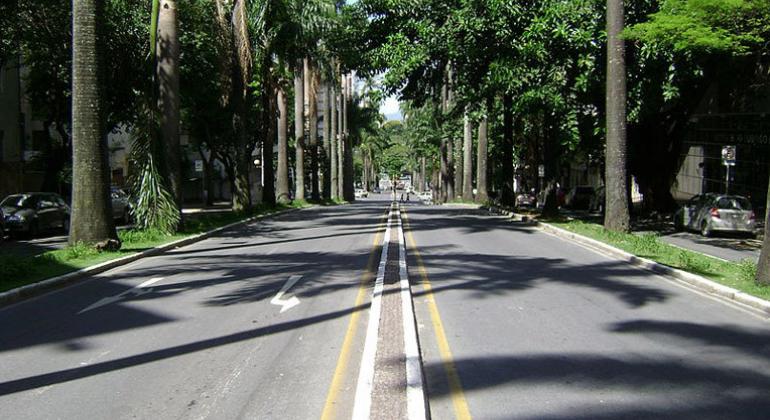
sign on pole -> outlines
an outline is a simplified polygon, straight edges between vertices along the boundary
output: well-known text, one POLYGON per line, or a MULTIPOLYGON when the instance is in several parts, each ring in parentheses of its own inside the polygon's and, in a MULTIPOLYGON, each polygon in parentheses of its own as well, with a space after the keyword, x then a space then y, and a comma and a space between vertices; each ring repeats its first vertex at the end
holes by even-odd
POLYGON ((204 169, 202 160, 195 160, 194 165, 195 163, 195 171, 198 172, 203 172, 204 169))
POLYGON ((724 166, 735 166, 736 162, 736 146, 732 145, 723 146, 722 151, 722 160, 724 166))

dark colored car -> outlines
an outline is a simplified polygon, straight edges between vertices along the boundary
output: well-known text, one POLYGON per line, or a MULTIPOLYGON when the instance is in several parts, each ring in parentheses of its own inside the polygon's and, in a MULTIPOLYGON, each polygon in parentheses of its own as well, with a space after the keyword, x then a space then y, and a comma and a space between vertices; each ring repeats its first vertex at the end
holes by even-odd
POLYGON ((41 232, 54 229, 69 230, 70 208, 58 194, 50 193, 21 193, 8 196, 0 203, 4 216, 5 228, 11 235, 20 234, 27 234, 34 237, 41 232))
POLYGON ((589 208, 591 199, 594 195, 594 188, 590 186, 579 186, 571 189, 566 197, 565 206, 572 209, 577 209, 588 210, 589 208))

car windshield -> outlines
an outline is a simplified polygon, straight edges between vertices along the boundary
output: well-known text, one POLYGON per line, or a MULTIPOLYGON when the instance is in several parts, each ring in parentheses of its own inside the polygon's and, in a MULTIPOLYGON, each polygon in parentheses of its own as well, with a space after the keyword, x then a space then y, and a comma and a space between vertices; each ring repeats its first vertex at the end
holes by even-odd
POLYGON ((750 202, 746 198, 740 197, 721 197, 718 202, 716 206, 720 209, 729 210, 744 210, 748 211, 752 209, 750 202))
POLYGON ((31 208, 32 202, 31 197, 26 195, 12 195, 5 198, 0 204, 0 206, 5 207, 18 208, 16 209, 25 208, 31 208))

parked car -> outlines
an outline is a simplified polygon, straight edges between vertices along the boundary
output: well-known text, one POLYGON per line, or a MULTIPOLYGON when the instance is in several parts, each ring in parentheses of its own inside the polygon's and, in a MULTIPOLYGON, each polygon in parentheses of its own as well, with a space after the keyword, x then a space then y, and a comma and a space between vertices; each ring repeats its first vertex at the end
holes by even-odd
POLYGON ((703 236, 709 237, 715 232, 725 232, 744 233, 754 237, 756 226, 756 217, 751 204, 747 198, 735 195, 722 195, 709 193, 694 196, 680 209, 674 215, 674 224, 678 231, 687 229, 700 231, 703 236))
POLYGON ((359 188, 356 188, 354 192, 355 198, 364 198, 368 197, 368 192, 363 189, 359 188))
POLYGON ((69 230, 70 208, 58 194, 50 193, 22 193, 8 196, 0 203, 4 217, 5 227, 10 234, 14 235, 23 233, 34 236, 43 231, 54 229, 69 230))
POLYGON ((427 191, 420 192, 416 195, 418 195, 419 200, 426 202, 431 202, 433 199, 433 195, 432 191, 429 190, 427 191))
POLYGON ((535 207, 537 201, 535 195, 525 193, 521 193, 516 196, 515 201, 515 207, 535 207))
POLYGON ((566 196, 564 205, 569 208, 576 209, 588 210, 591 198, 594 194, 594 188, 590 186, 578 186, 572 188, 566 196))
POLYGON ((130 220, 131 207, 127 193, 121 189, 116 187, 111 187, 111 195, 113 218, 127 224, 130 220))

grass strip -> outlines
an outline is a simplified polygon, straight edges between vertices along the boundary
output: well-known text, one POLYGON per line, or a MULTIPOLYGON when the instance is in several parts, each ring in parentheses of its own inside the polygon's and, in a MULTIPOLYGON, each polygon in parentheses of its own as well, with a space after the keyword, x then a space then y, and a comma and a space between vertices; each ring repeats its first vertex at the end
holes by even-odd
POLYGON ((602 225, 576 220, 554 219, 539 219, 541 221, 569 231, 610 245, 637 256, 644 258, 675 268, 705 277, 718 283, 766 300, 770 300, 770 286, 757 284, 755 280, 757 265, 754 261, 747 259, 740 262, 725 261, 702 254, 698 252, 687 250, 668 244, 660 240, 659 235, 650 233, 641 234, 612 232, 605 229, 602 225))
POLYGON ((23 257, 11 256, 0 256, 0 292, 9 290, 75 271, 104 262, 131 255, 233 223, 252 217, 274 213, 285 209, 308 207, 307 202, 269 207, 256 207, 250 211, 237 213, 230 211, 215 213, 202 213, 186 214, 184 227, 179 233, 167 234, 157 231, 128 229, 117 232, 123 244, 119 251, 111 252, 99 252, 94 247, 82 244, 71 245, 64 248, 45 252, 39 255, 23 257))

